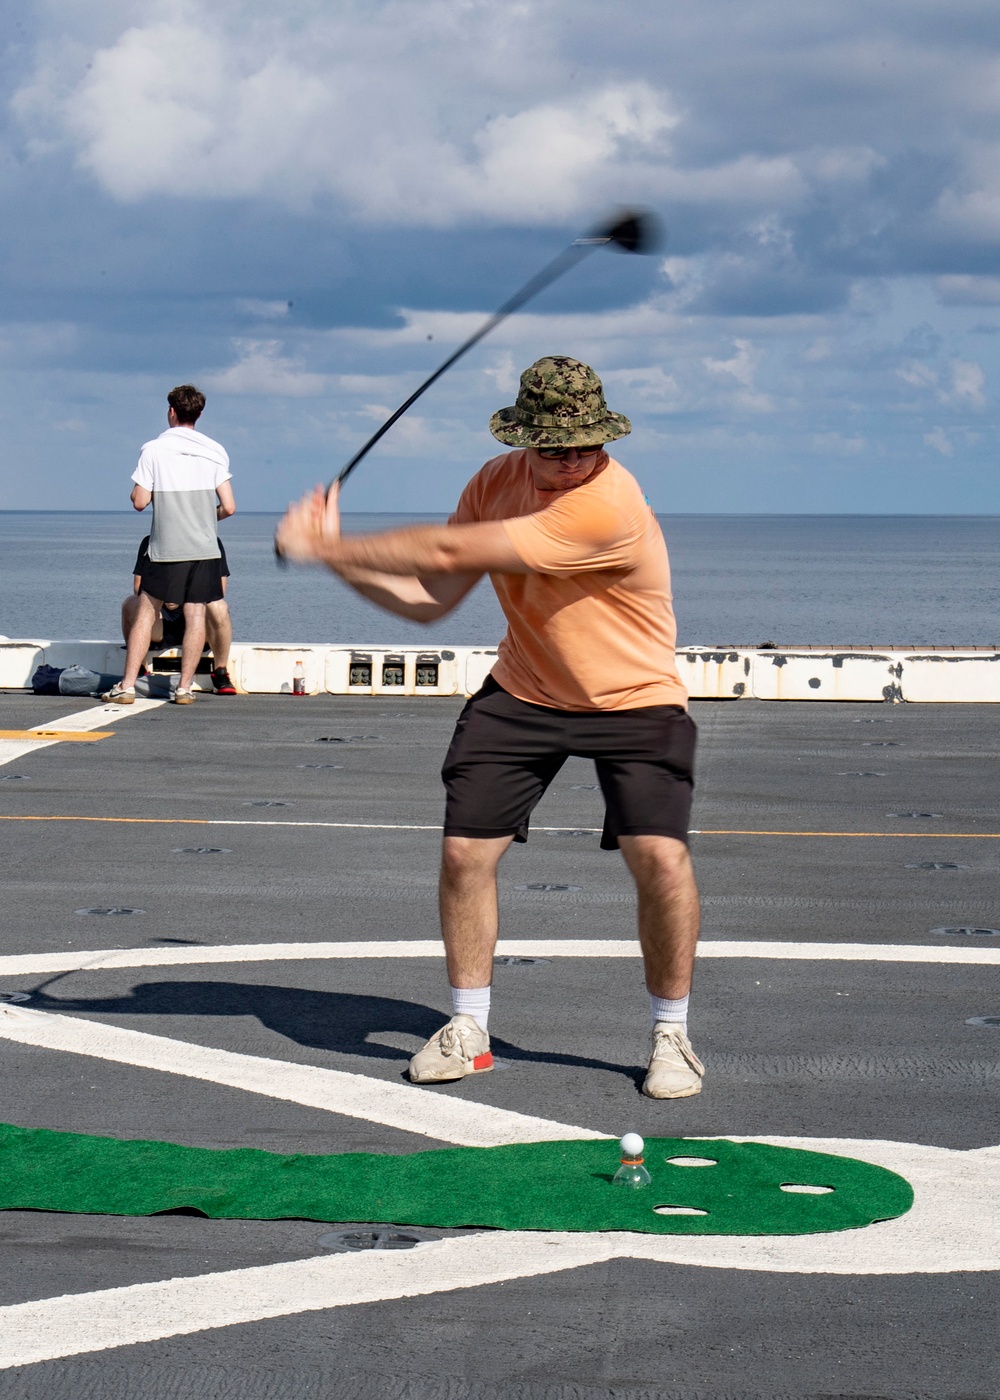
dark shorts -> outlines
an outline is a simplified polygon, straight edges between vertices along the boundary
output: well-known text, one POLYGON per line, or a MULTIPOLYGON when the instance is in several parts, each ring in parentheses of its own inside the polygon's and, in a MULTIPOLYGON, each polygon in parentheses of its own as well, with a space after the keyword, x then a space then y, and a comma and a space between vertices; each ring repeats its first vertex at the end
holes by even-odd
POLYGON ((442 771, 447 794, 444 834, 485 839, 509 836, 524 843, 532 811, 569 756, 593 758, 607 809, 600 847, 616 850, 619 836, 662 835, 687 843, 692 794, 696 725, 681 707, 662 705, 622 711, 568 712, 517 700, 489 677, 479 692, 468 701, 459 718, 442 771))
POLYGON ((170 612, 163 611, 161 618, 162 624, 162 647, 173 647, 182 645, 186 626, 186 622, 182 608, 179 607, 170 612))
POLYGON ((157 563, 149 560, 141 572, 141 590, 160 602, 207 604, 224 598, 220 559, 201 560, 157 563))

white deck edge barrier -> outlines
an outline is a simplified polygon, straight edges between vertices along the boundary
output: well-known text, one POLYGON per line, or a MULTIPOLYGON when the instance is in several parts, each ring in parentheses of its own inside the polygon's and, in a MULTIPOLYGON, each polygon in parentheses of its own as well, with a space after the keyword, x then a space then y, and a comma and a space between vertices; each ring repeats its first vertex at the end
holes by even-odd
MULTIPOLYGON (((677 649, 678 668, 692 699, 825 700, 832 701, 1000 703, 1000 647, 792 647, 688 646, 677 649)), ((291 694, 296 663, 302 661, 307 694, 377 696, 468 696, 478 689, 496 661, 496 648, 435 645, 235 643, 229 668, 239 689, 250 694, 291 694)), ((32 675, 40 664, 59 668, 77 664, 102 674, 121 674, 124 664, 124 645, 106 640, 4 639, 0 639, 0 689, 30 689, 32 675)), ((159 669, 178 670, 179 650, 170 647, 152 654, 159 669)))

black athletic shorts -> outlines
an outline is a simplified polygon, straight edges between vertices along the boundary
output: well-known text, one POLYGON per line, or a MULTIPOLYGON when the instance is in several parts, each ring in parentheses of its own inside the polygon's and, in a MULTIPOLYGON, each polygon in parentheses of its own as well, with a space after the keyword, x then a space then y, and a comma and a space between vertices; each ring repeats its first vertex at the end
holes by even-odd
POLYGON ((565 711, 528 703, 509 694, 490 677, 461 713, 441 772, 447 794, 444 835, 486 838, 513 836, 517 842, 526 842, 530 814, 569 756, 593 758, 606 806, 601 848, 617 850, 619 835, 664 835, 687 843, 692 792, 696 725, 680 706, 662 705, 615 711, 565 711))
POLYGON ((148 560, 141 573, 141 589, 151 597, 166 603, 210 603, 224 598, 220 559, 156 563, 148 560))
POLYGON ((181 646, 186 628, 185 616, 181 607, 177 607, 170 611, 165 608, 161 611, 162 629, 162 640, 160 644, 163 648, 181 646))

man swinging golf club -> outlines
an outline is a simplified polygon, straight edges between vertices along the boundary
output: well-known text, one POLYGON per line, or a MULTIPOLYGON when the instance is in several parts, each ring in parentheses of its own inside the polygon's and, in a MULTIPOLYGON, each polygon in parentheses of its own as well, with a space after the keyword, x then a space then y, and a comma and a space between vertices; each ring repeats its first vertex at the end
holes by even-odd
POLYGON ((588 366, 563 356, 540 359, 523 374, 516 404, 493 415, 489 430, 514 451, 493 458, 470 480, 449 523, 342 538, 336 489, 317 490, 290 508, 277 530, 276 547, 288 559, 325 564, 364 596, 399 616, 430 623, 449 613, 488 571, 509 625, 492 674, 462 710, 442 771, 447 794, 440 887, 441 923, 455 1015, 410 1062, 410 1077, 416 1084, 453 1080, 493 1068, 487 1026, 498 919, 496 881, 498 863, 512 841, 526 841, 530 814, 569 755, 593 758, 606 805, 602 849, 620 849, 637 887, 639 936, 651 1006, 652 1052, 642 1092, 653 1098, 679 1098, 699 1093, 704 1070, 687 1037, 687 1009, 698 929, 698 897, 687 845, 695 737, 674 655, 676 633, 666 547, 657 522, 635 479, 603 447, 632 431, 628 419, 607 409, 600 379, 588 366))

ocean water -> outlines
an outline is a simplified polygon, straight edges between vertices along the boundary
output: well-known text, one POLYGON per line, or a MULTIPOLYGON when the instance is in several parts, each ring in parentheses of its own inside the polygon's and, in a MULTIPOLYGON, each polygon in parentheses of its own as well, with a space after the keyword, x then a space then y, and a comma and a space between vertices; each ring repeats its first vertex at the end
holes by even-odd
MULTIPOLYGON (((1000 517, 850 516, 685 516, 660 516, 671 557, 680 642, 718 646, 774 641, 780 645, 992 645, 1000 643, 1000 517)), ((0 512, 0 635, 49 639, 118 637, 120 600, 130 591, 135 550, 149 522, 129 512, 0 512)), ((384 614, 321 569, 277 568, 272 553, 273 514, 239 513, 220 527, 232 570, 229 596, 237 640, 266 642, 496 644, 505 624, 487 580, 453 614, 427 629, 384 614)), ((346 532, 378 530, 441 517, 355 514, 343 518, 346 532)))

